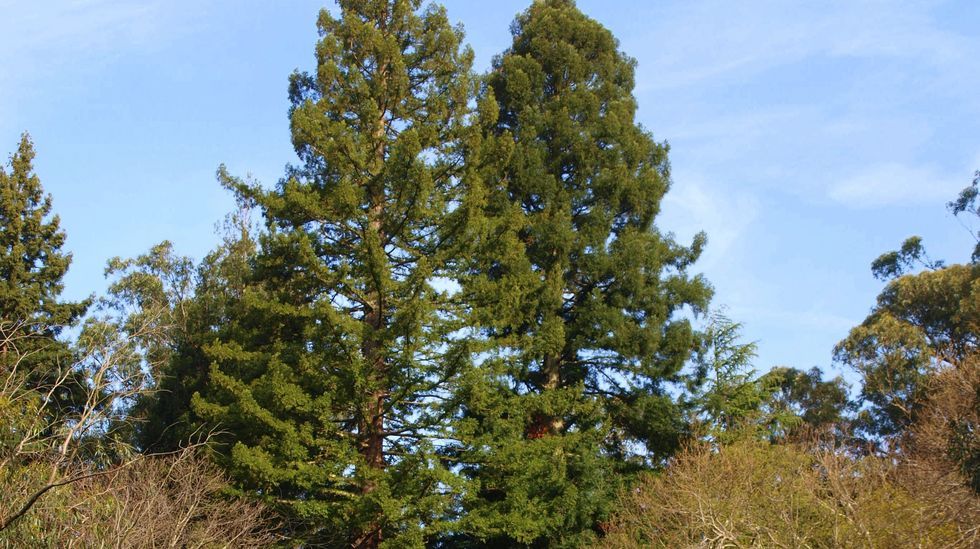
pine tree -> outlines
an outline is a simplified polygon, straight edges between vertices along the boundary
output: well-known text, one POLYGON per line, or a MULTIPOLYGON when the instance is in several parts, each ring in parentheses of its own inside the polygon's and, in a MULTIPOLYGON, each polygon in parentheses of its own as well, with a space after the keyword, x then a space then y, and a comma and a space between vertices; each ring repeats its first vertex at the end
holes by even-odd
POLYGON ((34 148, 29 136, 25 133, 9 162, 9 172, 0 164, 0 328, 5 342, 0 347, 0 369, 6 370, 14 365, 7 363, 7 357, 18 357, 16 366, 26 375, 30 387, 49 390, 56 379, 60 379, 58 390, 51 395, 58 403, 49 410, 67 410, 76 405, 84 392, 81 378, 64 370, 72 365, 71 351, 66 343, 57 339, 63 328, 74 325, 87 309, 91 300, 69 302, 60 300, 64 277, 71 262, 71 254, 62 251, 66 235, 60 227, 58 215, 51 216, 52 200, 43 190, 40 180, 33 170, 34 148), (8 349, 8 345, 16 345, 16 349, 8 349))
POLYGON ((599 530, 621 478, 669 454, 684 429, 681 410, 666 391, 696 347, 698 335, 678 312, 705 309, 711 293, 706 281, 685 272, 701 253, 703 235, 687 248, 654 228, 653 222, 670 181, 666 147, 635 123, 634 61, 618 51, 618 43, 609 31, 580 12, 571 0, 544 0, 535 3, 514 21, 512 47, 494 61, 480 111, 484 137, 479 159, 481 180, 472 182, 467 205, 473 212, 474 258, 459 282, 485 346, 477 353, 481 368, 470 374, 458 396, 463 409, 454 435, 464 441, 450 451, 473 481, 453 543, 478 540, 505 545, 577 545, 589 541, 599 530))
POLYGON ((60 251, 66 240, 58 216, 51 216, 52 204, 50 195, 45 195, 40 180, 33 170, 34 148, 29 136, 25 132, 16 151, 9 160, 10 173, 0 166, 0 319, 6 322, 19 322, 27 324, 32 332, 42 332, 51 337, 57 335, 62 327, 72 324, 84 313, 87 304, 58 301, 63 288, 63 279, 71 262, 71 254, 60 251))
POLYGON ((253 265, 252 281, 206 351, 212 363, 207 388, 193 399, 196 412, 229 434, 225 462, 242 489, 265 496, 288 511, 313 545, 377 547, 382 541, 420 547, 453 502, 445 493, 454 480, 433 452, 440 436, 439 401, 463 361, 446 342, 456 329, 447 307, 447 292, 434 285, 454 257, 450 219, 459 202, 459 181, 470 132, 466 124, 475 85, 470 75, 471 52, 461 47, 462 32, 450 25, 441 6, 420 10, 420 0, 340 0, 338 16, 321 11, 316 74, 294 74, 290 85, 292 138, 301 162, 271 191, 233 181, 229 184, 263 211, 267 226, 253 265))

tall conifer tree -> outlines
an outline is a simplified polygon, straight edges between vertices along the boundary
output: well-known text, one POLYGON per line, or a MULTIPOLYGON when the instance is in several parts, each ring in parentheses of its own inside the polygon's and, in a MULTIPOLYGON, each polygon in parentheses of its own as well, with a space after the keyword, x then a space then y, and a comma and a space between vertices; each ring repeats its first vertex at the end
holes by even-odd
POLYGON ((293 75, 290 87, 292 140, 301 161, 272 192, 232 181, 231 186, 262 209, 268 225, 254 267, 254 279, 208 353, 213 361, 208 388, 194 399, 197 413, 225 429, 234 441, 226 460, 242 487, 285 505, 309 530, 309 542, 329 546, 376 547, 383 541, 419 546, 452 503, 444 493, 453 478, 433 454, 442 421, 435 405, 459 364, 444 342, 455 328, 445 310, 446 294, 433 285, 453 256, 445 221, 455 207, 468 133, 466 122, 475 86, 470 73, 472 54, 462 46, 462 31, 451 26, 442 7, 421 8, 421 0, 341 0, 336 17, 324 9, 320 15, 316 73, 293 75))
MULTIPOLYGON (((52 215, 52 201, 50 195, 45 194, 39 178, 34 172, 33 161, 36 153, 27 133, 22 136, 17 150, 9 159, 9 172, 0 164, 0 326, 6 339, 17 335, 0 347, 0 370, 13 364, 6 364, 8 355, 18 357, 17 366, 27 372, 29 383, 36 388, 50 388, 55 379, 61 379, 72 362, 71 349, 57 337, 65 327, 75 324, 88 308, 90 301, 70 302, 60 300, 64 277, 71 262, 71 254, 61 251, 66 239, 57 215, 52 215), (7 349, 8 344, 17 345, 16 350, 7 349)), ((61 380, 58 390, 51 396, 58 402, 50 410, 63 410, 75 406, 84 391, 74 374, 61 380)))
POLYGON ((87 303, 61 302, 59 297, 63 288, 63 279, 71 262, 71 255, 62 251, 65 239, 58 216, 52 216, 52 203, 50 195, 45 194, 39 178, 33 171, 34 147, 28 135, 24 134, 15 153, 10 157, 8 173, 0 164, 0 319, 9 322, 24 322, 33 330, 55 336, 61 328, 74 322, 86 309, 87 303))
POLYGON ((675 379, 697 345, 698 335, 678 312, 704 310, 712 292, 706 282, 685 272, 698 256, 705 239, 700 235, 690 247, 679 245, 652 225, 670 181, 666 147, 635 123, 634 61, 618 51, 618 43, 609 31, 579 11, 572 0, 539 0, 514 21, 512 47, 495 60, 485 92, 498 108, 480 107, 485 136, 480 156, 481 180, 474 182, 468 207, 483 214, 474 218, 475 255, 460 283, 482 337, 481 368, 473 371, 458 397, 463 409, 455 434, 465 442, 450 450, 462 461, 474 488, 464 501, 457 545, 465 538, 491 544, 547 546, 584 544, 599 531, 618 480, 672 451, 683 428, 682 414, 664 386, 675 379))

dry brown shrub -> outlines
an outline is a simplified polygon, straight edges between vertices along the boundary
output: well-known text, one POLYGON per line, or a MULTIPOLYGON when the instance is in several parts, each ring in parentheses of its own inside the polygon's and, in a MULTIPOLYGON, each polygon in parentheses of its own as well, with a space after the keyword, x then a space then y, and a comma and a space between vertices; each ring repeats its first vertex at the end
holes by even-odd
POLYGON ((144 458, 122 467, 61 487, 34 506, 24 518, 0 536, 1 546, 150 548, 165 547, 195 548, 218 547, 263 547, 276 541, 272 515, 260 505, 241 498, 226 497, 222 492, 227 483, 220 471, 207 459, 189 449, 171 456, 144 458))
POLYGON ((895 477, 902 486, 941 509, 944 514, 954 517, 972 539, 980 540, 980 416, 980 357, 975 353, 956 363, 948 362, 930 376, 927 390, 928 397, 916 419, 902 441, 896 458, 899 463, 895 477))
POLYGON ((92 519, 101 522, 86 529, 98 536, 99 541, 117 547, 259 547, 274 542, 271 515, 259 504, 240 498, 222 496, 226 481, 220 470, 206 458, 188 450, 173 457, 148 459, 79 487, 79 496, 85 500, 79 511, 87 507, 92 519), (109 498, 107 506, 103 494, 109 498))
POLYGON ((667 547, 975 547, 978 540, 967 517, 953 515, 928 494, 915 493, 894 479, 898 471, 892 460, 874 457, 855 458, 844 452, 744 440, 716 451, 703 445, 683 450, 663 474, 649 476, 624 496, 602 546, 616 548, 667 547))

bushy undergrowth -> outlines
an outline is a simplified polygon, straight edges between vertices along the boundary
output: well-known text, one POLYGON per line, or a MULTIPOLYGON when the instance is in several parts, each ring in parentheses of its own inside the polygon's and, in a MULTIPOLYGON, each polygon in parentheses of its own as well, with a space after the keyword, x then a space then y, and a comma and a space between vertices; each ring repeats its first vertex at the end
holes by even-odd
POLYGON ((622 507, 610 525, 604 548, 649 547, 973 547, 978 541, 976 529, 980 516, 977 507, 953 512, 935 490, 922 490, 916 478, 904 474, 907 468, 883 457, 856 457, 837 451, 792 445, 778 445, 747 439, 717 450, 702 445, 685 449, 662 474, 649 476, 622 498, 622 507))
POLYGON ((980 362, 974 353, 959 361, 940 361, 925 382, 915 419, 904 434, 891 440, 889 451, 871 454, 816 438, 804 443, 776 444, 748 434, 727 447, 698 443, 679 453, 662 473, 647 475, 637 486, 624 493, 603 545, 610 547, 976 547, 980 540, 980 499, 977 492, 979 451, 977 433, 980 417, 980 362))
MULTIPOLYGON (((217 547, 261 547, 275 542, 269 514, 258 504, 228 497, 223 494, 225 477, 205 458, 188 450, 172 456, 140 459, 126 466, 107 471, 90 471, 93 476, 50 490, 28 512, 0 534, 0 547, 171 547, 194 548, 217 547)), ((46 482, 48 469, 34 464, 0 470, 0 508, 15 509, 35 490, 46 482)))

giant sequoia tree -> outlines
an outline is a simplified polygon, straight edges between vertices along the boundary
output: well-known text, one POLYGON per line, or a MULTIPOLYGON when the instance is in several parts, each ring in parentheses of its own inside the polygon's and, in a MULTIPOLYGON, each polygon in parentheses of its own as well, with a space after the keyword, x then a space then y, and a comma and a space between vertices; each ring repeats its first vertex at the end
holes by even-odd
POLYGON ((677 316, 683 309, 702 311, 711 295, 706 282, 685 272, 701 251, 703 236, 686 248, 652 226, 670 182, 666 148, 635 122, 634 61, 621 53, 610 31, 581 13, 571 0, 546 0, 535 3, 514 21, 512 47, 495 60, 480 110, 484 139, 480 157, 480 180, 473 182, 469 205, 473 210, 474 257, 461 277, 462 293, 481 336, 480 369, 473 371, 459 395, 462 410, 455 435, 464 441, 453 449, 473 483, 465 501, 460 537, 511 544, 580 544, 597 531, 619 476, 671 451, 683 427, 680 411, 665 389, 665 383, 676 379, 698 340, 688 321, 677 316))
POLYGON ((294 75, 290 85, 292 137, 301 162, 271 191, 232 182, 240 195, 260 206, 267 223, 249 287, 244 291, 237 310, 218 329, 218 340, 207 349, 212 363, 208 388, 194 399, 197 412, 233 435, 226 462, 242 487, 282 504, 306 527, 310 543, 340 546, 376 547, 383 539, 419 544, 446 512, 448 472, 434 457, 432 439, 440 434, 436 404, 458 364, 443 341, 454 328, 443 306, 446 296, 434 284, 452 255, 445 220, 454 207, 467 135, 465 124, 474 87, 470 73, 471 53, 461 46, 461 32, 450 25, 442 7, 420 10, 420 0, 341 0, 337 16, 321 11, 316 73, 294 75))

